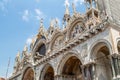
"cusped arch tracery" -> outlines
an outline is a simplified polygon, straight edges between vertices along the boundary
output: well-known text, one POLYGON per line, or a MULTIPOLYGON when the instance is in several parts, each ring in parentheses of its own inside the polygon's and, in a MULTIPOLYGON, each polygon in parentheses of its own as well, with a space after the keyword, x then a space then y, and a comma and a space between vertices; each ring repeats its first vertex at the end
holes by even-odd
POLYGON ((76 19, 70 23, 67 34, 68 34, 69 39, 73 38, 80 34, 86 30, 86 25, 85 27, 84 19, 81 17, 80 17, 76 19))

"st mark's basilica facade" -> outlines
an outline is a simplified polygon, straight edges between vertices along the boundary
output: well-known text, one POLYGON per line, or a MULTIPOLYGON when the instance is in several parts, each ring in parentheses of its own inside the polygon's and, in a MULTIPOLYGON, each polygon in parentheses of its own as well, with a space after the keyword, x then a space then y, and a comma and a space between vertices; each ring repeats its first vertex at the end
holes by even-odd
POLYGON ((48 30, 45 30, 44 27, 42 19, 41 20, 40 28, 38 33, 36 37, 32 39, 32 42, 30 46, 30 52, 28 52, 28 50, 27 46, 25 46, 23 51, 22 52, 22 58, 19 51, 15 59, 15 61, 14 70, 12 76, 8 79, 11 80, 120 80, 120 27, 120 0, 84 0, 84 2, 86 6, 86 10, 85 14, 80 14, 80 13, 76 11, 75 6, 76 5, 72 4, 73 9, 73 13, 71 14, 69 13, 69 9, 67 4, 66 6, 65 13, 63 17, 63 29, 59 29, 58 21, 55 19, 51 20, 48 30))

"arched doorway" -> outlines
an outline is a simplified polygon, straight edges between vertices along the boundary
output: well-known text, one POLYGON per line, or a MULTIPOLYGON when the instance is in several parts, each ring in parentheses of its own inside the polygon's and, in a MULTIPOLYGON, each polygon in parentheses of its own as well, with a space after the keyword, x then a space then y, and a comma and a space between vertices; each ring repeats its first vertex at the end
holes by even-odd
POLYGON ((22 80, 34 80, 34 72, 32 68, 27 68, 25 72, 22 80))
POLYGON ((62 69, 62 78, 68 80, 83 80, 82 74, 81 63, 79 59, 77 57, 73 56, 69 58, 65 63, 62 69))
POLYGON ((41 76, 41 80, 54 80, 54 70, 50 64, 46 64, 48 65, 45 65, 42 71, 41 76))
POLYGON ((98 79, 99 80, 112 80, 112 69, 110 59, 109 57, 110 53, 110 49, 108 48, 106 44, 101 42, 102 43, 99 43, 93 47, 93 52, 92 50, 93 53, 91 59, 93 59, 95 62, 95 66, 96 72, 95 70, 95 75, 98 79))

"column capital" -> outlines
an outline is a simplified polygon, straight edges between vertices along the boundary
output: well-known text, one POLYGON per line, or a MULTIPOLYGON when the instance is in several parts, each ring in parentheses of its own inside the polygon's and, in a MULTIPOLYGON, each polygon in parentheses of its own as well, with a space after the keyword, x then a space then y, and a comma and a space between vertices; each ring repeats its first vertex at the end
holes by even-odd
POLYGON ((120 58, 120 54, 115 53, 108 56, 111 58, 111 57, 116 58, 120 58))
POLYGON ((95 62, 93 61, 86 64, 84 64, 80 67, 89 67, 91 65, 95 65, 95 62))

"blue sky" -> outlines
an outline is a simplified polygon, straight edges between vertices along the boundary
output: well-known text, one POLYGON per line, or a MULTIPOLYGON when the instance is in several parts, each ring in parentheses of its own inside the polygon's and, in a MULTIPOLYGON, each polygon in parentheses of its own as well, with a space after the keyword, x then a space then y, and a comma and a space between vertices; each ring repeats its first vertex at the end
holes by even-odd
POLYGON ((0 76, 5 77, 6 74, 9 57, 10 57, 10 64, 8 76, 10 76, 13 70, 14 62, 14 60, 18 51, 22 52, 23 48, 25 44, 29 45, 31 41, 31 38, 37 34, 39 28, 40 22, 40 18, 43 18, 44 20, 44 25, 46 29, 49 27, 50 21, 53 18, 57 18, 59 22, 59 24, 62 24, 62 21, 65 9, 65 4, 68 4, 70 9, 70 13, 72 14, 72 5, 71 7, 72 2, 74 2, 76 6, 78 12, 79 12, 83 13, 85 9, 83 2, 83 0, 0 0, 0 55, 0 76))

